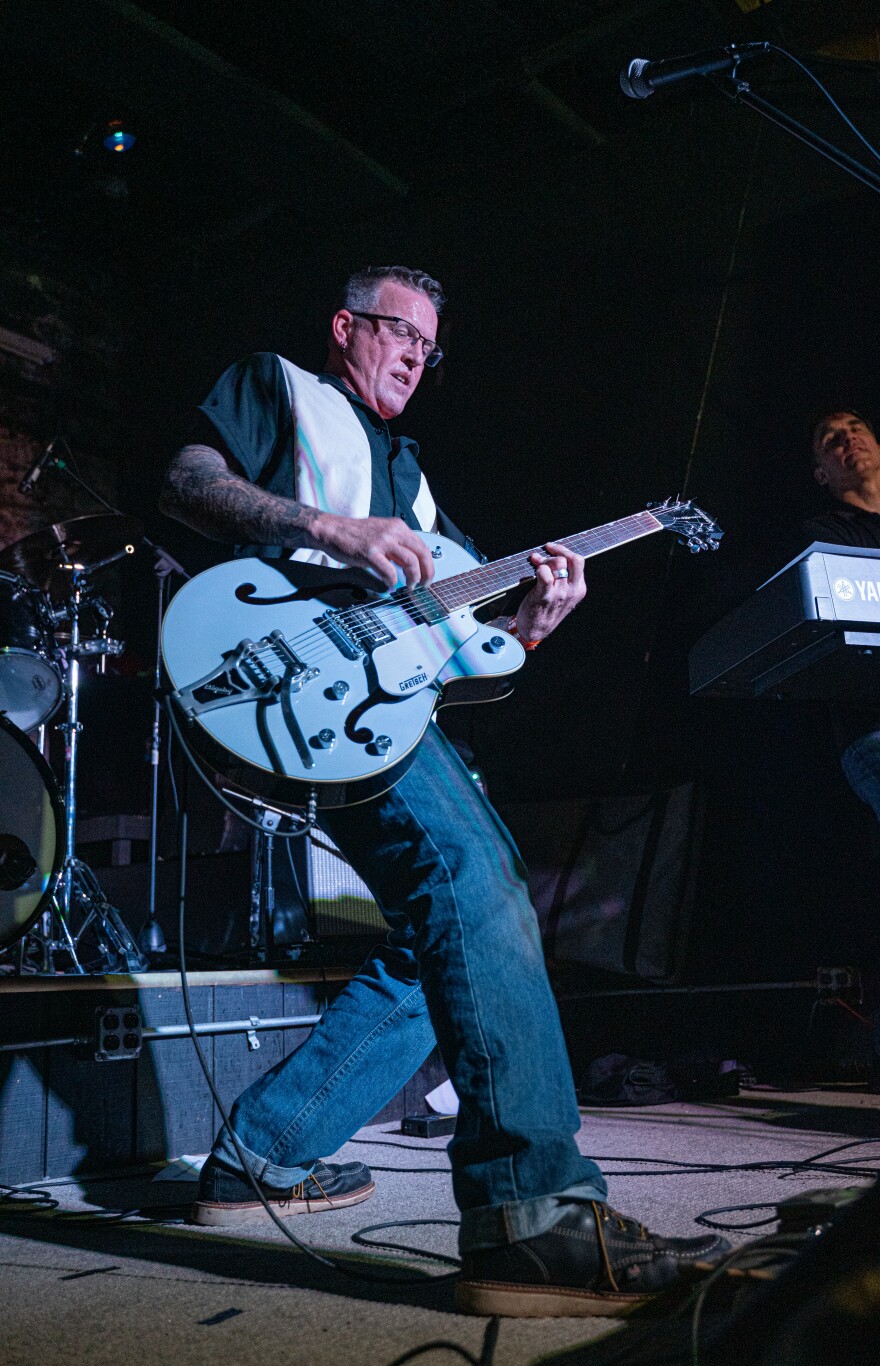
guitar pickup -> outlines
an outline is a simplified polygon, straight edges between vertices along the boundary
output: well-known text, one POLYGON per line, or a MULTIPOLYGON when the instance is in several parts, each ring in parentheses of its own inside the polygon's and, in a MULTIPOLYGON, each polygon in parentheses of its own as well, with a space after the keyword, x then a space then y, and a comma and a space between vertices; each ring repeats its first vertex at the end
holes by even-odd
POLYGON ((320 670, 307 666, 295 653, 280 631, 276 631, 256 642, 244 638, 233 651, 224 655, 222 663, 191 685, 174 691, 172 696, 186 715, 196 717, 219 708, 242 702, 277 701, 283 682, 289 691, 299 691, 306 683, 319 674, 320 670))

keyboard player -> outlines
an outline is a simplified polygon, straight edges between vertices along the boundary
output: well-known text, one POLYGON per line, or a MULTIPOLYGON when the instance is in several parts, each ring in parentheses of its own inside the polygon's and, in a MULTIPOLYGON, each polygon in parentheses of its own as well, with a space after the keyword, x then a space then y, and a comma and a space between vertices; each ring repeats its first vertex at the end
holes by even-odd
MULTIPOLYGON (((830 495, 827 508, 805 523, 806 544, 815 541, 880 549, 880 446, 873 423, 860 413, 849 408, 824 412, 812 428, 811 449, 814 479, 830 495)), ((862 707, 834 707, 834 719, 843 770, 852 789, 872 810, 880 822, 880 699, 873 715, 862 707)))

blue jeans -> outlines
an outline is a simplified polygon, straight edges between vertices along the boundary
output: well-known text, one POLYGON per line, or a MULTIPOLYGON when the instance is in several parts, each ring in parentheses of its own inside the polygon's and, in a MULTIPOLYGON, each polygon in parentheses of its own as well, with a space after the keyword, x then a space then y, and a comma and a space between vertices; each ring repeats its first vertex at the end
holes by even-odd
MULTIPOLYGON (((574 1141, 579 1117, 569 1063, 521 859, 511 837, 436 724, 430 724, 411 769, 391 791, 367 803, 321 814, 321 824, 370 887, 390 927, 388 939, 337 997, 304 1044, 245 1091, 232 1107, 232 1124, 254 1176, 281 1188, 305 1179, 317 1159, 337 1149, 399 1091, 437 1043, 461 1102, 455 1136, 449 1146, 455 1199, 462 1213, 462 1251, 516 1241, 545 1232, 559 1217, 559 1199, 603 1200, 607 1186, 596 1164, 581 1155, 574 1141)), ((225 1164, 241 1169, 234 1147, 224 1128, 213 1151, 225 1164)))

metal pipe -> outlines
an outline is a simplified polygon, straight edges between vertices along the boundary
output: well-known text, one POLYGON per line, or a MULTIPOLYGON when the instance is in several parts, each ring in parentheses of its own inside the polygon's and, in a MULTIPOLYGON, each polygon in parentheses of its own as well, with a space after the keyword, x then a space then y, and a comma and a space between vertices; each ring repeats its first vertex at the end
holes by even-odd
MULTIPOLYGON (((194 1026, 198 1035, 221 1035, 237 1033, 249 1034, 255 1032, 313 1026, 320 1022, 321 1014, 308 1016, 280 1017, 264 1020, 256 1017, 246 1020, 211 1022, 194 1026)), ((34 1041, 0 1044, 0 1053, 8 1053, 60 1046, 93 1046, 95 1041, 92 1037, 74 1036, 34 1041)), ((190 1037, 189 1028, 184 1024, 149 1026, 143 1029, 142 1036, 144 1042, 186 1038, 190 1037)))
POLYGON ((81 1044, 85 1041, 78 1037, 70 1037, 35 1041, 26 1041, 10 1044, 0 1044, 0 1053, 10 1053, 22 1051, 41 1049, 47 1047, 62 1046, 67 1045, 72 1046, 81 1044))
MULTIPOLYGON (((210 1036, 237 1033, 246 1033, 316 1025, 321 1019, 320 1015, 285 1017, 263 1020, 256 1017, 246 1021, 215 1022, 195 1025, 196 1034, 210 1036)), ((143 1033, 143 1041, 166 1039, 190 1038, 189 1028, 185 1025, 164 1025, 144 1028, 143 1033)))

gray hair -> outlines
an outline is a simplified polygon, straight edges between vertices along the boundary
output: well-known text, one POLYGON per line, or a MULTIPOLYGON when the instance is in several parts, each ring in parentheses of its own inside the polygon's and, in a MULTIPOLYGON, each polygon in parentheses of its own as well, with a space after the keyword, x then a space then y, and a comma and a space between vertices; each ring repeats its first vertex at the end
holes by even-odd
POLYGON ((430 301, 439 316, 446 301, 442 288, 438 281, 424 272, 397 265, 387 266, 368 266, 353 273, 346 281, 338 307, 353 311, 369 311, 374 308, 381 285, 385 280, 390 280, 414 291, 424 294, 430 301))

